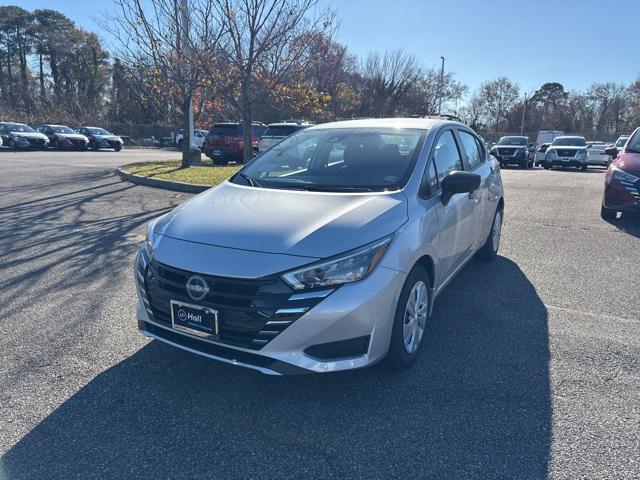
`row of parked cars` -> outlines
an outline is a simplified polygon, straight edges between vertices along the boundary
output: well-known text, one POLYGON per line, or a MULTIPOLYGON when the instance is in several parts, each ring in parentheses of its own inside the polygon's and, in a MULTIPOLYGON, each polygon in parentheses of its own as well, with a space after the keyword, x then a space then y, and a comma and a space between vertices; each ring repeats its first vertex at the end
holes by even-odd
POLYGON ((63 150, 97 150, 105 148, 120 151, 123 147, 124 143, 121 137, 115 135, 100 127, 83 126, 73 129, 65 125, 43 124, 33 128, 28 125, 14 122, 0 122, 0 144, 12 150, 27 149, 46 149, 51 148, 63 150))
POLYGON ((491 147, 491 154, 500 162, 501 166, 516 165, 522 168, 530 168, 539 165, 546 169, 557 167, 573 167, 585 171, 590 166, 601 166, 608 167, 612 160, 616 158, 624 146, 629 136, 621 136, 615 144, 608 144, 604 142, 596 141, 587 142, 583 136, 573 136, 565 135, 561 132, 552 132, 559 134, 554 136, 550 142, 541 144, 537 147, 525 136, 504 136, 496 144, 491 147))
MULTIPOLYGON (((192 143, 196 146, 208 157, 213 160, 214 164, 225 165, 231 161, 242 163, 243 159, 244 139, 244 125, 240 122, 221 122, 214 124, 210 130, 195 129, 192 143)), ((312 123, 301 121, 286 121, 267 125, 259 122, 254 122, 251 129, 252 149, 255 154, 263 152, 288 136, 300 130, 310 127, 312 123)), ((178 130, 175 135, 174 140, 178 149, 182 149, 183 139, 183 130, 178 130)))

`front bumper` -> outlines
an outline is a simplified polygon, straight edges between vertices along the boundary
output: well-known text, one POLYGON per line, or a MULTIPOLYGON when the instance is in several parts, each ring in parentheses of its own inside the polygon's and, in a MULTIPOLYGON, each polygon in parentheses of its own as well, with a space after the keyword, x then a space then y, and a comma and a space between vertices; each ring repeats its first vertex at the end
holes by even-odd
POLYGON ((572 158, 567 160, 564 160, 560 158, 550 160, 546 160, 546 164, 552 167, 569 167, 582 168, 588 165, 587 160, 583 159, 572 158))
POLYGON ((230 344, 198 337, 172 329, 169 325, 155 321, 148 311, 149 302, 138 289, 138 300, 137 312, 138 328, 147 336, 179 348, 220 361, 250 368, 269 374, 280 375, 331 372, 364 367, 375 363, 384 358, 388 350, 397 301, 407 274, 379 266, 364 280, 339 287, 292 323, 262 348, 258 349, 241 348, 230 344), (366 338, 367 345, 362 354, 318 358, 310 347, 358 339, 360 343, 366 338))
POLYGON ((605 190, 603 200, 603 206, 608 209, 627 212, 640 212, 640 181, 634 183, 630 182, 622 182, 612 179, 605 184, 605 190))

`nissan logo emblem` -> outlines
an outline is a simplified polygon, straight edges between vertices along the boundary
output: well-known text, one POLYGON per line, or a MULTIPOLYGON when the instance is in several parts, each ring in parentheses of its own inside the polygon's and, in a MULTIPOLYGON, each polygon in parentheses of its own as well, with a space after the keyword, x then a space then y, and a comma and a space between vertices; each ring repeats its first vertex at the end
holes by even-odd
POLYGON ((210 289, 207 283, 204 278, 198 275, 192 275, 188 280, 186 284, 186 290, 189 296, 194 300, 198 301, 204 299, 209 293, 210 289))

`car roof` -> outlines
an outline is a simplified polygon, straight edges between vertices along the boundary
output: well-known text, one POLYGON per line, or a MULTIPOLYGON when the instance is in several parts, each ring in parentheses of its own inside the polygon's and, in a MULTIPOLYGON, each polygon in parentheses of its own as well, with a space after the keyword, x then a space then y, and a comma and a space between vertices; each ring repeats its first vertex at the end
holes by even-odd
POLYGON ((559 139, 565 139, 569 138, 574 139, 583 139, 584 141, 584 137, 583 136, 571 135, 562 135, 564 136, 559 136, 554 139, 554 141, 558 140, 559 139))
POLYGON ((342 128, 406 128, 428 130, 444 124, 449 124, 461 126, 466 126, 459 122, 448 120, 429 118, 383 118, 379 119, 365 119, 341 121, 321 124, 309 127, 309 130, 333 128, 337 129, 342 128))

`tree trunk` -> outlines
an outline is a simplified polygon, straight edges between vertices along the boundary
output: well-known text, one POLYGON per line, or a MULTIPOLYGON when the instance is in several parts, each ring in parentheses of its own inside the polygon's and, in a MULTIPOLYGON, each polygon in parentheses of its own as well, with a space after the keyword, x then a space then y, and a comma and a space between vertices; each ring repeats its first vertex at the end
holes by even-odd
POLYGON ((39 55, 39 74, 40 94, 42 99, 44 100, 45 96, 44 74, 43 69, 43 55, 41 52, 39 55))
POLYGON ((182 157, 181 168, 188 168, 191 164, 191 146, 190 129, 189 114, 188 114, 191 102, 191 95, 185 95, 183 99, 182 112, 182 128, 183 132, 182 145, 182 157))
POLYGON ((243 163, 246 163, 253 158, 252 131, 252 106, 248 90, 248 81, 245 80, 242 91, 242 116, 244 128, 243 145, 243 163))

